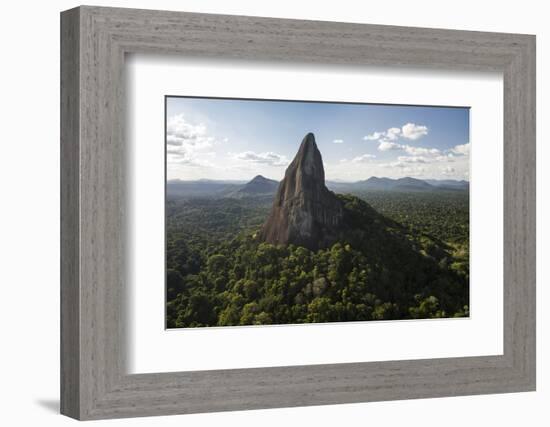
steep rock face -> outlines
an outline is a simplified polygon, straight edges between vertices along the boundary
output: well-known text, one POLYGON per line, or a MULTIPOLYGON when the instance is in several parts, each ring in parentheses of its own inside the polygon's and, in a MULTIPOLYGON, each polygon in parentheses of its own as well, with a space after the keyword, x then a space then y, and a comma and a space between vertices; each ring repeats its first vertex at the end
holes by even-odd
POLYGON ((279 185, 270 214, 260 233, 260 237, 265 241, 272 244, 293 244, 306 247, 313 250, 330 245, 336 240, 343 226, 344 211, 342 202, 325 186, 324 169, 321 154, 316 145, 315 138, 312 133, 308 133, 304 138, 297 154, 285 172, 285 176, 279 185))

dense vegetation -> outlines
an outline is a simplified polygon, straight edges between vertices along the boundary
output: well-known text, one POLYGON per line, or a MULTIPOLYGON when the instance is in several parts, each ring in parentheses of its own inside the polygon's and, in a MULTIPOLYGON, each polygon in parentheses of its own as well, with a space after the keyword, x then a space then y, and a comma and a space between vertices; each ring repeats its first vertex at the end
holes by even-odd
POLYGON ((271 204, 271 198, 249 198, 237 200, 225 198, 167 200, 167 324, 168 328, 183 327, 349 321, 467 316, 469 300, 469 254, 468 191, 443 191, 420 193, 392 193, 380 191, 341 196, 346 208, 347 222, 353 226, 353 232, 344 233, 340 242, 328 248, 314 252, 295 246, 275 246, 257 241, 256 233, 268 214, 271 204))

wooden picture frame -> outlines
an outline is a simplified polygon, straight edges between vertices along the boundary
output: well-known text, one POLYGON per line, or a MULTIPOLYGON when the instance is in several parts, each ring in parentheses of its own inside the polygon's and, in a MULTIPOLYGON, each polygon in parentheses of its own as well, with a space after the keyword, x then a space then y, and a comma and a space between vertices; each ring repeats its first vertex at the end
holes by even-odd
POLYGON ((531 35, 493 33, 186 13, 81 6, 61 13, 61 413, 80 420, 316 405, 535 390, 535 37, 531 35), (434 359, 128 375, 126 371, 125 280, 126 275, 124 81, 125 53, 157 53, 189 56, 290 61, 307 64, 374 65, 461 70, 488 70, 504 73, 504 355, 434 359))

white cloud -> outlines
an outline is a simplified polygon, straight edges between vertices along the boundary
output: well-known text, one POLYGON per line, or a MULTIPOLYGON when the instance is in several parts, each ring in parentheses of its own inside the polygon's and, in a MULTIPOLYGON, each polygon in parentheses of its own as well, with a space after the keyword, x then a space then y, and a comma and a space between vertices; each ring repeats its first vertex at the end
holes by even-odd
POLYGON ((403 146, 399 144, 392 142, 387 141, 383 141, 379 143, 378 149, 379 151, 383 151, 398 150, 402 149, 403 146))
POLYGON ((357 163, 361 163, 368 162, 375 158, 376 158, 376 156, 372 154, 365 154, 360 156, 359 156, 352 159, 352 162, 357 163))
POLYGON ((383 163, 379 165, 386 169, 400 169, 399 175, 403 177, 403 174, 410 176, 418 176, 424 174, 427 170, 422 166, 401 161, 395 161, 397 162, 383 163))
POLYGON ((370 134, 363 137, 363 140, 370 141, 396 141, 399 137, 401 132, 401 128, 393 127, 386 130, 387 131, 374 132, 370 134))
MULTIPOLYGON (((182 147, 167 146, 167 152, 168 164, 173 166, 174 165, 181 165, 197 167, 213 167, 213 164, 208 160, 200 158, 197 154, 186 150, 182 147)), ((214 157, 211 153, 205 153, 205 155, 211 158, 214 157)))
POLYGON ((446 150, 442 150, 435 148, 423 147, 419 147, 401 143, 381 140, 379 146, 378 150, 388 152, 393 149, 399 154, 388 161, 380 163, 376 162, 372 162, 370 167, 373 168, 373 174, 375 174, 374 169, 379 168, 385 169, 387 172, 378 172, 382 175, 393 176, 412 176, 422 178, 441 178, 468 179, 469 173, 469 156, 464 154, 456 155, 455 152, 468 153, 468 147, 464 146, 456 147, 446 150))
POLYGON ((401 138, 412 140, 416 140, 423 136, 428 134, 428 127, 423 125, 417 125, 413 123, 407 123, 400 128, 398 127, 392 127, 384 131, 377 131, 363 137, 363 140, 368 141, 391 142, 396 141, 401 138))
POLYGON ((343 139, 335 139, 334 138, 333 143, 337 144, 341 144, 345 142, 344 141, 343 139))
POLYGON ((201 166, 208 167, 213 165, 207 160, 201 159, 203 154, 210 156, 212 152, 204 153, 204 150, 211 148, 217 142, 215 138, 208 133, 206 125, 202 123, 197 124, 188 121, 183 114, 179 114, 168 117, 166 129, 167 159, 169 164, 177 164, 189 166, 201 166))
POLYGON ((403 151, 407 154, 412 157, 401 156, 397 159, 403 162, 414 163, 427 162, 433 160, 435 157, 442 156, 442 152, 438 149, 434 148, 417 147, 405 144, 401 144, 384 140, 379 143, 378 150, 381 151, 392 151, 399 150, 403 151))
POLYGON ((235 154, 234 156, 236 159, 250 162, 255 163, 264 164, 272 166, 284 166, 288 164, 288 160, 286 156, 282 155, 272 152, 256 153, 252 151, 247 151, 235 154))
POLYGON ((435 148, 413 147, 415 146, 405 145, 401 145, 402 149, 408 154, 415 156, 424 155, 432 156, 436 156, 441 154, 441 151, 435 148))
POLYGON ((394 162, 388 163, 383 164, 383 167, 392 168, 404 168, 408 166, 405 163, 397 161, 398 162, 394 162))
POLYGON ((470 143, 465 143, 467 144, 457 145, 451 149, 451 152, 458 155, 469 155, 470 153, 470 143))
POLYGON ((396 127, 391 127, 393 128, 389 128, 385 133, 385 139, 392 141, 393 141, 397 140, 401 133, 401 129, 400 129, 396 127))
POLYGON ((363 140, 368 140, 366 141, 373 140, 378 140, 382 137, 384 136, 384 132, 374 132, 371 134, 367 135, 363 137, 363 140))
POLYGON ((455 161, 454 156, 452 153, 449 153, 445 155, 440 155, 435 157, 435 160, 441 162, 446 162, 451 163, 455 161))
POLYGON ((167 123, 167 145, 182 146, 184 145, 189 147, 204 148, 211 147, 214 143, 216 139, 208 135, 206 126, 203 123, 195 124, 188 122, 183 114, 178 114, 168 118, 167 123))
POLYGON ((412 140, 416 140, 423 136, 428 135, 428 127, 421 125, 417 125, 413 123, 408 123, 401 127, 401 133, 404 138, 412 140))
POLYGON ((400 162, 407 163, 427 163, 429 160, 427 158, 420 156, 400 156, 396 159, 400 162))

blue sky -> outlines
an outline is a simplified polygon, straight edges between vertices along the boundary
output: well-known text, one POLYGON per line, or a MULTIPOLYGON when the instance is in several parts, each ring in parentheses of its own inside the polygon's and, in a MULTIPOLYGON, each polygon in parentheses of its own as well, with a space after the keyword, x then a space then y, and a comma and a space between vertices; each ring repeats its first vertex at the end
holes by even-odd
POLYGON ((167 101, 167 179, 225 179, 248 180, 258 174, 277 180, 282 179, 286 167, 294 156, 304 135, 312 131, 322 154, 327 180, 354 181, 372 176, 433 178, 440 179, 468 179, 470 150, 469 131, 469 108, 464 108, 303 102, 216 99, 169 97, 167 101))

